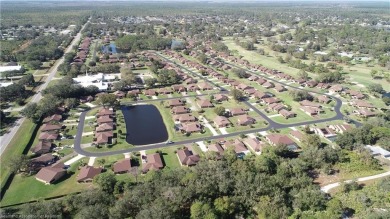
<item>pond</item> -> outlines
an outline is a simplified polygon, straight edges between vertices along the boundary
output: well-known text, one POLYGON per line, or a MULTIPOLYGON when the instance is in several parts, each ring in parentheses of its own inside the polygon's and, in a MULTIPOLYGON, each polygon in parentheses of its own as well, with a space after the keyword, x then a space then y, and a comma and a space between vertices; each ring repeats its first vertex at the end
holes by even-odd
POLYGON ((135 106, 122 106, 121 110, 124 116, 126 125, 126 142, 130 144, 137 145, 141 145, 157 143, 163 142, 168 140, 168 133, 162 117, 159 111, 156 106, 150 105, 137 105, 135 106))
POLYGON ((117 52, 116 45, 113 43, 112 43, 108 45, 103 45, 102 48, 102 52, 106 54, 109 53, 116 54, 117 52))

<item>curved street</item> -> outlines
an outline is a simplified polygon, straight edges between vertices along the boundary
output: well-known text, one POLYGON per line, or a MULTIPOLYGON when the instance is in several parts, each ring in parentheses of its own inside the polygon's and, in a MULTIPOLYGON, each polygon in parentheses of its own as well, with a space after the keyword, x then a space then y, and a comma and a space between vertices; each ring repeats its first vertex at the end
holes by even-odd
MULTIPOLYGON (((335 100, 336 104, 334 108, 336 115, 330 118, 309 121, 305 121, 297 123, 291 124, 283 124, 275 122, 247 101, 243 101, 244 105, 245 104, 262 117, 268 122, 268 126, 265 128, 254 129, 250 129, 243 131, 226 134, 222 134, 222 135, 205 137, 175 142, 168 145, 164 142, 155 144, 147 145, 141 145, 126 149, 122 150, 102 152, 88 152, 81 148, 81 141, 85 118, 87 112, 81 113, 79 121, 78 131, 75 138, 74 145, 74 149, 78 154, 91 157, 99 157, 119 154, 160 148, 165 146, 175 146, 193 143, 199 141, 204 141, 230 137, 236 136, 242 134, 247 134, 266 131, 272 129, 280 129, 292 127, 297 126, 307 125, 324 122, 327 122, 335 120, 343 120, 344 116, 341 111, 342 101, 338 98, 329 94, 321 93, 320 92, 308 91, 311 93, 325 95, 335 100)), ((260 76, 267 79, 291 88, 301 90, 305 90, 305 89, 293 86, 276 80, 263 75, 260 76)), ((136 104, 139 102, 145 103, 153 101, 162 101, 170 99, 179 99, 184 97, 172 97, 174 98, 169 98, 150 100, 146 100, 129 103, 130 104, 136 104)), ((257 75, 261 75, 259 73, 251 71, 245 69, 229 63, 226 63, 233 66, 239 68, 257 75)), ((175 64, 182 68, 194 75, 199 76, 198 74, 178 64, 175 64)), ((215 86, 221 88, 219 85, 217 85, 208 79, 201 76, 200 77, 204 79, 215 86)), ((155 53, 170 62, 175 63, 157 53, 155 53)), ((360 126, 360 123, 353 121, 356 125, 360 126)), ((194 95, 197 96, 205 96, 203 95, 194 95)))
MULTIPOLYGON (((375 175, 365 177, 357 178, 356 181, 358 182, 362 182, 366 181, 380 178, 388 176, 390 176, 390 171, 387 172, 375 175)), ((321 187, 321 191, 326 192, 324 193, 329 193, 330 190, 335 188, 339 186, 344 182, 345 183, 349 183, 353 181, 351 180, 345 180, 347 181, 333 183, 325 186, 321 187)))

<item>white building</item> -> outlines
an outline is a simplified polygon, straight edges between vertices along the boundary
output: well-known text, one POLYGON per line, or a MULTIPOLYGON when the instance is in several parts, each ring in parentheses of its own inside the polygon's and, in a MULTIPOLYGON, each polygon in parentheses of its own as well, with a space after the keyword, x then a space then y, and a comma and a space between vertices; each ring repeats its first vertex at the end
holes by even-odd
POLYGON ((22 67, 23 66, 17 65, 19 66, 0 66, 0 74, 1 72, 14 71, 20 71, 22 67))
POLYGON ((83 86, 83 87, 87 87, 91 85, 98 87, 100 91, 105 91, 108 89, 109 85, 116 81, 118 81, 120 78, 120 74, 107 74, 99 73, 95 75, 90 75, 86 74, 85 76, 80 76, 76 78, 73 78, 74 81, 79 84, 83 86))
POLYGON ((390 152, 378 146, 376 146, 366 145, 366 149, 367 148, 372 152, 370 153, 374 156, 383 156, 385 158, 390 159, 390 152))

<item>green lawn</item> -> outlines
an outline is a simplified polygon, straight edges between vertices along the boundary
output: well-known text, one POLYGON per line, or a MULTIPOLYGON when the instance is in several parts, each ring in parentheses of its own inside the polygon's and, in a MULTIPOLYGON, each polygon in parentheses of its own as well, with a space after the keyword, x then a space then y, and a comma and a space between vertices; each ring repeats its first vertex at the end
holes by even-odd
POLYGON ((10 159, 15 156, 20 156, 26 148, 31 138, 36 136, 31 136, 34 131, 36 127, 36 124, 27 119, 22 123, 22 124, 18 131, 10 142, 9 147, 6 148, 3 153, 0 157, 1 162, 0 160, 1 166, 0 164, 1 187, 2 189, 5 184, 10 174, 10 170, 6 167, 9 165, 7 165, 10 159), (25 134, 28 133, 30 134, 25 134))
POLYGON ((52 185, 46 185, 43 183, 36 180, 34 176, 23 176, 19 174, 15 176, 13 180, 11 185, 5 194, 1 202, 2 206, 14 204, 36 200, 41 200, 45 198, 53 197, 63 195, 79 192, 86 189, 90 185, 86 184, 80 184, 76 182, 77 172, 69 177, 62 181, 56 184, 52 185))

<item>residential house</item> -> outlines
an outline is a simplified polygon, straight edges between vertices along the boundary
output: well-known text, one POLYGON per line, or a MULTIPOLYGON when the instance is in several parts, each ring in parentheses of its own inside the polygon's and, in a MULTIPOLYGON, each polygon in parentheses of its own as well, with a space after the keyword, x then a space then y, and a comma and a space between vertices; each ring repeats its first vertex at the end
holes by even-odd
POLYGON ((342 134, 349 131, 353 129, 354 128, 350 125, 346 124, 343 124, 339 125, 330 125, 329 128, 330 128, 338 133, 341 133, 342 134))
POLYGON ((202 125, 201 127, 200 123, 194 122, 190 123, 186 123, 182 125, 182 130, 186 133, 190 133, 201 132, 202 130, 202 125))
POLYGON ((296 140, 299 142, 303 142, 302 141, 305 137, 305 135, 299 131, 297 130, 292 130, 289 134, 296 140))
POLYGON ((279 114, 283 116, 283 117, 287 119, 290 118, 296 117, 297 114, 291 111, 289 111, 285 109, 281 109, 279 112, 279 114))
POLYGON ((230 114, 231 116, 235 116, 247 114, 247 113, 244 109, 240 108, 233 108, 235 109, 230 109, 230 114))
POLYGON ((343 91, 345 89, 340 85, 334 85, 330 87, 329 90, 331 93, 339 93, 343 91))
POLYGON ((214 106, 209 100, 205 99, 201 99, 197 101, 198 106, 201 108, 207 108, 214 107, 214 106))
POLYGON ((62 127, 62 125, 50 124, 43 124, 41 130, 43 132, 57 131, 61 129, 62 127))
POLYGON ((229 98, 227 98, 229 97, 223 94, 215 94, 214 96, 214 100, 218 102, 227 101, 228 101, 229 98))
POLYGON ((316 134, 326 138, 332 138, 336 136, 336 133, 331 129, 327 127, 323 127, 325 128, 314 128, 315 135, 316 134))
POLYGON ((125 158, 125 159, 118 161, 113 165, 113 170, 115 174, 119 174, 131 172, 130 171, 132 167, 131 164, 131 159, 129 158, 125 158))
POLYGON ((375 108, 372 104, 366 101, 362 100, 355 100, 351 102, 351 105, 361 109, 368 108, 366 109, 371 109, 375 108))
POLYGON ((263 82, 262 86, 267 89, 275 87, 275 85, 271 82, 268 81, 264 83, 263 82))
POLYGON ((187 91, 192 92, 196 92, 194 91, 200 90, 198 86, 195 84, 191 84, 186 87, 187 91))
POLYGON ((49 141, 39 141, 31 150, 32 153, 35 154, 43 154, 48 153, 50 152, 52 147, 52 143, 49 141))
POLYGON ((184 106, 175 106, 177 107, 173 107, 171 111, 173 114, 184 114, 189 113, 190 110, 186 107, 184 106))
POLYGON ((53 166, 45 167, 39 170, 39 171, 35 176, 36 179, 46 184, 52 184, 54 183, 66 175, 67 171, 61 167, 56 167, 55 165, 53 166))
POLYGON ((98 112, 96 116, 98 117, 105 116, 110 116, 110 117, 114 115, 115 114, 114 111, 106 108, 101 108, 98 112))
POLYGON ((261 100, 261 102, 267 105, 273 104, 275 103, 279 103, 280 101, 281 100, 275 97, 267 97, 269 98, 265 98, 261 100))
POLYGON ((300 109, 308 115, 313 116, 320 114, 322 111, 322 109, 313 107, 301 106, 300 109))
POLYGON ((49 141, 51 142, 57 139, 59 135, 58 134, 58 133, 43 132, 39 135, 38 139, 41 141, 49 141))
POLYGON ((279 103, 273 103, 269 105, 268 104, 268 109, 272 110, 273 111, 278 112, 283 109, 287 109, 286 108, 283 104, 279 103))
POLYGON ((98 124, 107 123, 113 123, 113 119, 111 117, 107 116, 100 116, 99 118, 98 116, 97 122, 98 124))
POLYGON ((181 85, 172 85, 173 92, 174 91, 180 93, 181 92, 185 92, 186 90, 185 86, 181 85))
POLYGON ((253 150, 253 151, 258 153, 262 151, 262 147, 264 146, 264 143, 260 141, 255 137, 248 137, 243 140, 243 142, 244 144, 253 150))
POLYGON ((114 128, 114 124, 112 123, 103 123, 99 125, 98 124, 98 128, 97 126, 95 130, 97 132, 101 132, 112 131, 114 128))
POLYGON ((222 116, 217 116, 214 120, 213 119, 214 123, 218 128, 225 127, 229 126, 231 124, 229 120, 226 117, 222 116))
POLYGON ((145 156, 145 162, 143 165, 142 173, 146 173, 151 170, 159 170, 163 168, 164 166, 163 162, 159 153, 155 153, 153 154, 149 154, 145 156))
POLYGON ((169 100, 168 103, 169 107, 182 106, 186 104, 181 100, 179 99, 171 99, 173 100, 169 100))
POLYGON ((372 117, 376 116, 378 114, 375 112, 373 112, 367 109, 356 109, 358 110, 354 110, 354 114, 355 113, 360 116, 365 118, 372 117))
POLYGON ((254 118, 253 118, 247 115, 239 115, 237 118, 237 124, 242 126, 251 125, 257 122, 256 121, 254 118))
POLYGON ((99 167, 95 167, 86 165, 81 168, 79 173, 77 177, 77 182, 80 183, 89 183, 93 181, 93 178, 102 172, 103 168, 99 167))
POLYGON ((297 144, 286 135, 284 134, 269 134, 265 136, 265 137, 269 143, 269 144, 274 146, 279 145, 285 145, 287 146, 289 150, 296 150, 297 148, 297 144))
POLYGON ((274 88, 277 92, 283 92, 288 90, 285 88, 285 87, 278 84, 276 84, 274 88))
POLYGON ((191 122, 195 122, 196 121, 196 117, 192 116, 194 115, 188 114, 177 114, 179 115, 174 115, 173 118, 175 121, 179 121, 181 123, 191 122))
POLYGON ((199 155, 194 155, 192 151, 188 150, 188 148, 183 148, 185 149, 177 150, 177 155, 181 165, 184 166, 193 166, 197 164, 197 161, 198 163, 200 159, 199 155))
POLYGON ((106 144, 110 143, 112 141, 113 135, 113 131, 106 131, 104 132, 99 132, 95 133, 95 139, 94 143, 99 145, 106 144))
POLYGON ((204 82, 203 83, 199 83, 198 85, 199 89, 204 91, 205 90, 212 90, 213 89, 208 83, 204 82))
POLYGON ((62 115, 56 114, 53 115, 48 117, 47 117, 43 120, 43 124, 44 123, 60 122, 62 119, 62 115))
POLYGON ((324 95, 321 95, 317 97, 319 103, 328 104, 331 100, 331 99, 324 95))
POLYGON ((148 90, 144 90, 144 94, 147 96, 155 96, 157 92, 155 90, 151 89, 146 89, 148 90))
POLYGON ((244 143, 237 139, 233 140, 235 141, 229 141, 225 142, 224 146, 225 148, 225 150, 230 147, 234 147, 234 150, 236 154, 241 156, 242 155, 249 153, 249 151, 244 144, 244 143))
POLYGON ((212 151, 217 153, 217 157, 219 160, 222 156, 224 152, 224 150, 220 144, 218 143, 215 143, 208 145, 208 151, 212 151))

